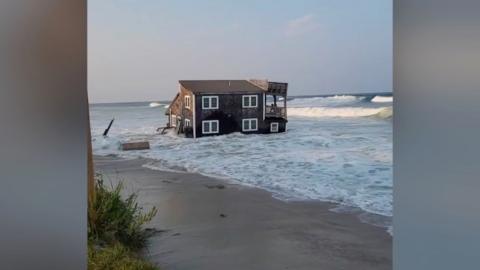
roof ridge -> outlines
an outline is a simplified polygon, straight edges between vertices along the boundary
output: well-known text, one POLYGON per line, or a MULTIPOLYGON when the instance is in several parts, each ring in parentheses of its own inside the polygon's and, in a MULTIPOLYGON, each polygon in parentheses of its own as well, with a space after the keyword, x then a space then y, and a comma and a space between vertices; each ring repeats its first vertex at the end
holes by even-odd
POLYGON ((226 80, 179 80, 179 84, 183 87, 193 92, 221 92, 225 93, 232 92, 262 92, 267 89, 262 88, 261 85, 253 83, 249 79, 226 80))

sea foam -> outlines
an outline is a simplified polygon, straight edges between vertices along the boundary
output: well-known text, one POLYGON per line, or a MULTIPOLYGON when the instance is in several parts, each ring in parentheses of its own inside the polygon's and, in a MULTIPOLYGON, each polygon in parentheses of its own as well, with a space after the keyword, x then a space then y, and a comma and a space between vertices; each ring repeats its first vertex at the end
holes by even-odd
POLYGON ((352 107, 307 107, 305 108, 288 108, 288 115, 291 116, 317 117, 362 117, 378 115, 388 109, 387 107, 374 108, 352 107))
POLYGON ((371 101, 375 103, 382 103, 393 102, 393 96, 375 96, 371 101))
POLYGON ((154 108, 155 107, 161 106, 163 104, 156 102, 151 102, 149 105, 149 106, 154 108))

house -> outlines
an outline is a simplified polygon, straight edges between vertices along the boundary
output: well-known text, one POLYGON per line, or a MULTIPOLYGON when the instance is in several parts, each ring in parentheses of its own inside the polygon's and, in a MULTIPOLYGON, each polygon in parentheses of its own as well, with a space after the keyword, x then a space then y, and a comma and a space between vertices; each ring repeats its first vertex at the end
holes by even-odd
POLYGON ((179 85, 179 90, 166 112, 168 116, 168 127, 175 128, 178 134, 183 134, 187 137, 199 137, 213 135, 227 134, 232 132, 253 133, 269 133, 286 132, 287 112, 286 105, 288 84, 263 80, 180 80, 179 85))

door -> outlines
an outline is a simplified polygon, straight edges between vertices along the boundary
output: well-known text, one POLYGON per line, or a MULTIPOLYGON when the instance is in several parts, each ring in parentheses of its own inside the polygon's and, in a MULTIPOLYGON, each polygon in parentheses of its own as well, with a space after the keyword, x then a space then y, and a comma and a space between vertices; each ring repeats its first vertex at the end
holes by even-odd
POLYGON ((270 125, 270 132, 273 133, 277 133, 279 128, 279 123, 277 122, 272 122, 270 125))

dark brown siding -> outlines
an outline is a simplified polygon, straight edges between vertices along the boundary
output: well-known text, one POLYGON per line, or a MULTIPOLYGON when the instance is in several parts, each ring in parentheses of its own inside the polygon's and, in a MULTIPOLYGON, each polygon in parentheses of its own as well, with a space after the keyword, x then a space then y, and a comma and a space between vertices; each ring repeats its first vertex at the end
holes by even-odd
POLYGON ((279 124, 278 132, 285 132, 286 130, 286 126, 287 120, 286 120, 282 118, 266 118, 264 122, 264 133, 270 133, 270 124, 274 122, 280 123, 279 124))
POLYGON ((248 132, 249 133, 265 133, 265 126, 263 122, 263 95, 260 93, 244 93, 240 94, 212 94, 196 95, 195 99, 196 117, 196 137, 202 137, 202 120, 219 120, 219 134, 225 134, 233 132, 242 132, 242 119, 250 118, 254 118, 258 119, 258 131, 248 132), (219 109, 202 109, 202 96, 219 96, 219 109), (243 95, 257 95, 257 108, 243 108, 242 103, 242 99, 243 95))
MULTIPOLYGON (((193 126, 193 95, 189 90, 184 88, 180 86, 180 90, 179 95, 170 106, 171 114, 182 117, 182 118, 183 123, 185 119, 189 119, 193 126), (185 105, 185 96, 190 96, 191 104, 190 109, 186 108, 185 105)), ((172 117, 169 117, 169 123, 171 118, 172 117)), ((183 130, 180 131, 183 132, 183 130)))

